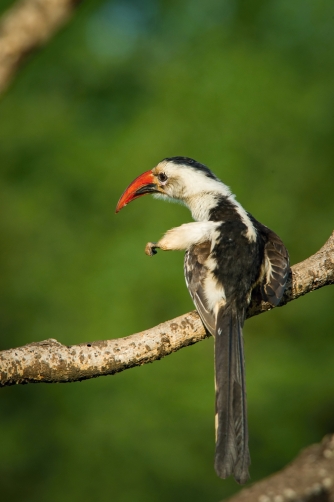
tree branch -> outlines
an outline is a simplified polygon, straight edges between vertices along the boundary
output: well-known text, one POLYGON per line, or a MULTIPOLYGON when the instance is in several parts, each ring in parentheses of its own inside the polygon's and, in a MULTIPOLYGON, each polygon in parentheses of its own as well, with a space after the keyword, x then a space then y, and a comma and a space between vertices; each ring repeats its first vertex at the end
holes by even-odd
POLYGON ((281 471, 259 482, 255 483, 252 487, 242 490, 226 502, 325 502, 334 502, 334 435, 329 435, 324 438, 320 444, 314 444, 303 450, 295 460, 281 471))
POLYGON ((69 20, 75 8, 82 0, 21 0, 5 13, 0 22, 0 93, 4 92, 15 75, 29 54, 43 45, 53 36, 55 32, 69 20))
MULTIPOLYGON (((208 337, 196 310, 169 321, 148 330, 123 338, 66 346, 53 339, 32 343, 21 347, 0 352, 0 386, 7 386, 12 384, 71 382, 117 373, 130 368, 152 362, 172 353, 182 348, 200 341, 208 337)), ((334 231, 331 236, 321 249, 314 255, 291 268, 288 285, 280 306, 327 285, 334 283, 334 231)), ((260 314, 273 308, 267 303, 254 300, 250 306, 247 317, 260 314)))

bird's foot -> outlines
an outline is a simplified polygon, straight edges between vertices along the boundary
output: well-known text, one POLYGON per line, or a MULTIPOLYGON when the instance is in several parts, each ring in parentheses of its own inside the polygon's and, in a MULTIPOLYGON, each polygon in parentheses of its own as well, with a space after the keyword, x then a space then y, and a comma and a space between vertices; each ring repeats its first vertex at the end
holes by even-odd
POLYGON ((152 256, 156 254, 157 254, 157 245, 156 243, 148 242, 145 248, 145 252, 148 256, 152 256))

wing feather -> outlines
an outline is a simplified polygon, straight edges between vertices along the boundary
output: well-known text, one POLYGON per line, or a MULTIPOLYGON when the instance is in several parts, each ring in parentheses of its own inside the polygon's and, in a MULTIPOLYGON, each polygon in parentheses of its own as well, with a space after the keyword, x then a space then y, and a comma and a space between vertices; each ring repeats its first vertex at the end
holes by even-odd
POLYGON ((215 334, 215 318, 213 313, 208 306, 204 291, 204 281, 208 273, 208 269, 204 264, 210 254, 211 246, 211 241, 207 241, 193 246, 186 252, 184 264, 184 271, 186 283, 190 294, 198 312, 205 326, 213 337, 215 334))
POLYGON ((280 303, 286 287, 290 268, 288 252, 280 238, 275 233, 268 229, 267 230, 267 238, 264 249, 265 264, 266 270, 264 281, 262 288, 262 295, 264 300, 270 302, 273 306, 277 306, 280 303))

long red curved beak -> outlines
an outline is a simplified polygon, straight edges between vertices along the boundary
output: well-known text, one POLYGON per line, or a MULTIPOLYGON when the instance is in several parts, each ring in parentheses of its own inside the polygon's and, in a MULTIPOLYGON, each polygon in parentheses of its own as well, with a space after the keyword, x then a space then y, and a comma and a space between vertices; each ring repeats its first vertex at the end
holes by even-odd
POLYGON ((156 193, 160 191, 158 191, 154 176, 151 170, 145 172, 136 178, 126 189, 120 198, 117 204, 115 213, 117 213, 125 206, 133 200, 141 196, 147 194, 156 193))

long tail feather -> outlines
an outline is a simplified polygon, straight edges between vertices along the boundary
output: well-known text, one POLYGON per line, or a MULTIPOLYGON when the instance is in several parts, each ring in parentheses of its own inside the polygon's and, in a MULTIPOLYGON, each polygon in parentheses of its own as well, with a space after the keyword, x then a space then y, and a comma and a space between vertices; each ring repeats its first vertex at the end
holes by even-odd
POLYGON ((248 446, 248 436, 244 357, 242 329, 244 320, 244 313, 238 311, 235 305, 223 308, 218 312, 215 339, 215 368, 216 390, 216 441, 215 470, 220 478, 225 478, 233 474, 237 482, 241 484, 245 483, 249 478, 248 468, 250 464, 250 458, 248 446))

